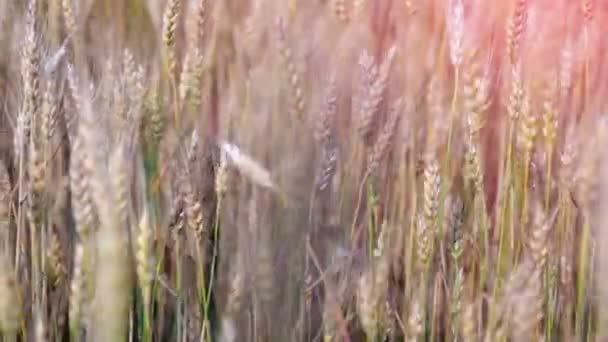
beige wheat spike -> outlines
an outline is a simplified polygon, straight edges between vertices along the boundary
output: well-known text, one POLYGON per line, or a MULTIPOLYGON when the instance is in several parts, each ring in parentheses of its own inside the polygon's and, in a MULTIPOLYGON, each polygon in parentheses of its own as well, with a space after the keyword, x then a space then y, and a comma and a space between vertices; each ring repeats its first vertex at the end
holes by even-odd
POLYGON ((194 190, 191 185, 186 185, 184 191, 185 210, 187 222, 189 228, 200 240, 205 232, 207 232, 207 227, 205 227, 204 222, 203 211, 202 206, 200 202, 197 198, 194 190))
POLYGON ((83 243, 78 242, 75 247, 74 252, 73 272, 70 287, 70 301, 69 313, 70 329, 74 334, 78 334, 80 331, 84 321, 85 315, 88 311, 87 304, 88 306, 87 282, 85 269, 87 261, 85 259, 85 248, 83 243))
POLYGON ((418 8, 413 2, 409 0, 405 0, 404 3, 408 15, 413 15, 417 13, 419 9, 418 8))
POLYGON ((353 15, 353 19, 358 20, 356 19, 360 19, 364 16, 366 8, 369 2, 368 0, 353 0, 353 11, 352 9, 353 15))
POLYGON ((251 6, 249 14, 245 20, 244 25, 245 44, 247 52, 249 53, 253 50, 257 49, 259 41, 262 36, 263 31, 261 22, 262 14, 265 14, 264 10, 269 4, 268 2, 260 0, 251 0, 251 6))
POLYGON ((483 193, 483 171, 481 157, 478 151, 477 145, 473 140, 471 136, 466 137, 465 155, 464 176, 465 180, 469 182, 473 187, 477 195, 483 193))
POLYGON ((378 94, 383 93, 387 85, 388 79, 392 70, 395 59, 397 55, 397 45, 392 45, 387 51, 385 56, 379 68, 378 73, 378 78, 375 82, 375 86, 372 89, 372 94, 378 94))
POLYGON ((572 52, 573 46, 572 39, 567 38, 565 43, 561 50, 560 54, 559 73, 559 82, 560 96, 563 101, 565 99, 572 85, 573 79, 573 74, 572 76, 574 60, 573 51, 572 52))
MULTIPOLYGON (((117 170, 117 177, 107 182, 93 181, 96 196, 95 200, 100 213, 100 229, 97 235, 97 256, 101 262, 96 263, 95 284, 95 298, 94 302, 95 324, 91 326, 92 332, 91 336, 94 341, 116 341, 125 340, 128 335, 129 310, 131 303, 131 260, 128 245, 127 229, 125 225, 127 217, 124 203, 129 199, 128 190, 130 186, 126 180, 126 171, 125 159, 122 148, 118 148, 110 158, 110 170, 117 170), (104 186, 111 188, 107 189, 97 188, 104 186)), ((98 170, 93 178, 103 176, 102 170, 98 170)), ((101 160, 99 156, 92 160, 95 164, 99 164, 101 160)), ((87 117, 87 124, 91 118, 87 117)), ((94 138, 89 142, 95 142, 94 138)))
POLYGON ((411 341, 413 342, 418 341, 419 337, 422 335, 424 326, 424 310, 420 302, 420 298, 415 295, 412 299, 407 324, 407 337, 406 341, 411 341))
POLYGON ((271 303, 274 297, 274 283, 275 279, 273 268, 274 266, 271 247, 270 234, 262 232, 260 234, 259 245, 257 249, 257 269, 256 276, 257 288, 259 292, 259 295, 263 302, 268 304, 271 303))
POLYGON ((533 212, 534 214, 532 222, 533 226, 531 230, 531 235, 529 241, 529 245, 533 260, 538 268, 542 268, 545 264, 549 246, 548 236, 551 230, 557 214, 557 210, 553 213, 552 217, 547 217, 540 203, 537 202, 533 212))
POLYGON ((271 232, 269 227, 262 227, 258 215, 258 204, 259 196, 257 190, 254 190, 248 209, 248 223, 250 229, 257 238, 255 252, 255 287, 263 303, 267 304, 271 303, 274 297, 274 287, 275 281, 274 266, 272 250, 271 232))
POLYGON ((243 152, 234 144, 224 142, 220 144, 221 150, 228 156, 227 160, 243 175, 255 184, 261 187, 269 189, 274 191, 278 191, 278 187, 273 180, 270 172, 259 163, 243 152))
POLYGON ((543 136, 545 140, 545 145, 547 149, 552 151, 554 146, 557 135, 558 125, 559 124, 555 100, 557 93, 557 81, 552 81, 548 87, 543 104, 543 125, 542 130, 543 136))
POLYGON ((385 222, 382 225, 381 231, 377 239, 376 247, 373 252, 374 282, 374 291, 376 306, 378 323, 380 328, 384 329, 390 327, 386 320, 387 316, 386 306, 382 304, 387 302, 388 298, 389 282, 391 264, 389 247, 393 228, 385 222))
POLYGON ((26 138, 26 135, 29 135, 29 124, 30 124, 28 115, 23 112, 19 112, 17 116, 17 121, 13 139, 13 152, 16 159, 18 159, 23 155, 29 139, 26 138))
POLYGON ((521 71, 521 67, 515 66, 512 71, 511 87, 510 92, 509 98, 508 107, 507 107, 510 119, 514 121, 518 120, 521 115, 524 99, 525 101, 525 95, 524 88, 521 71))
POLYGON ((226 315, 232 316, 236 314, 242 307, 242 303, 245 287, 245 273, 244 262, 242 259, 241 253, 237 253, 236 257, 237 257, 236 267, 234 269, 230 283, 229 291, 226 306, 226 315))
MULTIPOLYGON (((204 227, 203 207, 197 195, 196 188, 189 177, 187 172, 180 172, 178 178, 180 183, 178 185, 180 193, 180 199, 183 200, 184 204, 185 221, 188 227, 195 235, 200 240, 206 231, 208 227, 204 227)), ((199 138, 196 128, 192 133, 187 153, 187 159, 189 164, 192 165, 196 163, 197 150, 199 142, 199 138)))
MULTIPOLYGON (((124 229, 123 199, 124 191, 122 187, 117 186, 116 182, 121 182, 124 176, 122 168, 123 164, 116 161, 121 157, 122 149, 115 151, 109 151, 109 143, 108 138, 109 134, 103 134, 105 126, 99 127, 99 123, 94 114, 92 101, 83 101, 83 110, 80 112, 78 129, 78 134, 82 140, 82 146, 83 158, 81 158, 83 169, 88 176, 88 184, 92 198, 95 201, 99 220, 108 219, 102 216, 111 214, 115 224, 124 229), (109 177, 109 170, 118 170, 117 177, 109 177), (118 204, 118 208, 110 205, 118 204), (110 152, 116 152, 111 155, 110 152)), ((84 99, 89 97, 87 88, 81 88, 85 94, 84 99)))
POLYGON ((143 211, 138 227, 136 242, 136 251, 135 255, 137 276, 139 281, 146 310, 150 310, 151 290, 151 286, 153 278, 153 272, 154 262, 152 256, 152 228, 150 225, 147 211, 143 211))
POLYGON ((465 29, 464 16, 464 5, 462 0, 450 0, 449 3, 446 18, 447 23, 448 37, 449 35, 450 61, 455 68, 458 68, 462 62, 463 54, 463 42, 465 29))
POLYGON ((423 209, 427 227, 433 229, 438 216, 439 200, 440 185, 439 164, 435 158, 432 158, 427 161, 425 170, 424 171, 424 182, 423 186, 424 190, 424 202, 423 209))
POLYGON ((227 162, 227 158, 226 153, 220 153, 220 159, 219 164, 217 168, 215 180, 215 192, 219 200, 223 199, 226 194, 228 190, 229 178, 229 174, 227 162))
POLYGON ((91 267, 91 245, 86 246, 82 242, 77 242, 74 248, 74 258, 72 276, 70 287, 70 305, 69 309, 70 325, 70 330, 75 334, 79 334, 85 325, 89 322, 90 314, 90 305, 93 292, 93 288, 92 284, 93 278, 91 267))
POLYGON ((481 77, 475 75, 475 71, 470 70, 465 73, 464 92, 463 90, 464 100, 464 105, 466 112, 466 117, 468 130, 468 134, 476 137, 484 124, 483 114, 487 109, 489 105, 488 92, 489 94, 489 85, 487 80, 481 77))
POLYGON ((292 114, 300 120, 304 120, 305 108, 306 102, 305 104, 302 76, 296 67, 293 52, 288 43, 287 30, 285 22, 283 18, 279 18, 277 21, 277 40, 279 52, 281 56, 283 64, 286 70, 286 75, 289 79, 290 95, 290 110, 292 114))
POLYGON ((74 37, 77 31, 76 16, 76 12, 74 6, 73 0, 61 0, 63 17, 64 19, 65 26, 69 36, 74 37))
POLYGON ((146 114, 145 118, 149 124, 149 136, 154 143, 159 144, 163 138, 163 134, 165 130, 166 123, 166 119, 162 111, 161 96, 157 89, 151 89, 147 95, 144 104, 144 109, 146 114))
POLYGON ((522 42, 526 28, 527 20, 527 0, 516 0, 514 11, 508 21, 507 32, 507 43, 508 55, 512 64, 515 65, 519 62, 522 42))
POLYGON ((207 21, 207 17, 209 12, 209 8, 208 0, 199 0, 197 8, 197 40, 198 44, 202 44, 203 40, 205 37, 205 25, 207 21))
POLYGON ((447 217, 448 231, 450 235, 451 246, 450 251, 451 257, 458 266, 464 251, 463 241, 464 209, 464 204, 460 196, 451 196, 445 201, 450 205, 446 208, 449 208, 447 217))
POLYGON ((330 0, 330 2, 329 2, 333 15, 341 21, 344 22, 348 22, 350 18, 349 19, 349 14, 346 2, 346 0, 330 0))
POLYGON ((318 119, 316 120, 315 133, 315 138, 321 146, 329 141, 332 132, 333 120, 337 112, 338 100, 336 82, 336 78, 334 74, 331 74, 328 79, 324 94, 323 104, 318 112, 318 119))
POLYGON ((123 95, 128 97, 128 101, 132 107, 139 108, 145 94, 144 75, 143 67, 137 64, 133 55, 127 48, 123 53, 123 62, 122 60, 123 69, 124 87, 125 87, 123 95))
POLYGON ((378 305, 374 291, 374 280, 373 269, 369 268, 361 277, 358 282, 357 293, 357 311, 361 325, 367 336, 371 339, 375 337, 377 330, 376 310, 378 305))
POLYGON ((54 83, 52 80, 48 80, 45 87, 42 99, 41 110, 41 134, 44 144, 46 152, 45 159, 45 163, 47 163, 50 157, 51 145, 57 126, 58 115, 57 110, 57 100, 55 94, 54 83))
POLYGON ((519 120, 518 143, 519 147, 526 153, 529 153, 533 149, 535 140, 537 136, 538 131, 537 120, 536 116, 530 107, 531 105, 530 101, 527 95, 524 95, 521 108, 521 112, 522 116, 520 122, 519 120))
POLYGON ((30 205, 33 211, 32 213, 34 216, 33 218, 37 220, 43 209, 44 202, 45 180, 45 167, 43 158, 43 154, 37 142, 31 141, 29 147, 28 162, 28 168, 30 184, 30 205))
POLYGON ((206 25, 210 11, 209 5, 209 0, 191 0, 186 5, 187 9, 186 25, 186 31, 187 45, 191 48, 195 47, 198 48, 202 48, 203 41, 207 33, 205 31, 206 25))
POLYGON ((169 0, 165 8, 163 16, 163 28, 162 37, 165 51, 165 61, 170 77, 174 77, 177 64, 177 60, 175 48, 175 38, 179 17, 181 5, 181 0, 169 0))
POLYGON ((572 262, 569 257, 565 254, 560 257, 559 261, 560 265, 560 278, 559 280, 562 287, 565 288, 572 286, 574 275, 572 264, 572 262))
POLYGON ((170 234, 175 243, 179 242, 184 228, 186 225, 185 211, 180 208, 179 212, 175 215, 171 217, 175 217, 174 223, 173 223, 169 226, 170 230, 170 234))
POLYGON ((416 227, 416 250, 415 248, 417 266, 418 270, 421 274, 425 271, 429 263, 431 258, 432 246, 432 236, 431 228, 427 226, 427 221, 423 215, 418 215, 416 227))
POLYGON ((188 163, 191 165, 195 164, 196 162, 197 161, 200 143, 200 136, 198 132, 198 129, 195 127, 192 132, 189 140, 189 144, 187 149, 186 156, 188 163))
POLYGON ((357 117, 359 121, 358 126, 359 133, 366 145, 371 145, 374 132, 374 121, 385 93, 392 66, 397 53, 396 46, 392 46, 388 51, 381 65, 377 67, 373 58, 367 52, 363 52, 360 57, 359 62, 363 74, 357 101, 358 101, 358 112, 357 117))
POLYGON ((560 182, 569 188, 574 184, 573 180, 576 172, 576 166, 580 153, 579 147, 580 149, 579 143, 574 124, 570 123, 566 129, 564 146, 560 156, 560 161, 561 165, 560 172, 560 182))
POLYGON ((318 191, 324 191, 330 184, 337 169, 338 155, 338 148, 333 130, 333 120, 337 110, 337 91, 335 82, 335 75, 330 75, 324 97, 324 102, 319 112, 317 123, 315 127, 315 138, 318 144, 321 152, 319 173, 317 174, 316 187, 318 191))
MULTIPOLYGON (((72 191, 72 203, 78 238, 78 243, 74 258, 74 275, 72 281, 72 287, 70 315, 74 316, 72 331, 79 334, 83 323, 88 326, 91 321, 91 303, 96 292, 97 273, 95 271, 100 256, 97 252, 98 243, 97 234, 93 235, 99 225, 100 218, 109 215, 102 210, 104 205, 109 205, 105 203, 100 206, 99 196, 105 197, 105 184, 100 179, 108 179, 99 174, 101 170, 96 167, 100 151, 95 151, 85 143, 84 138, 95 139, 91 134, 89 128, 81 127, 91 119, 81 116, 79 131, 75 135, 73 142, 72 158, 70 168, 70 184, 72 191)), ((93 142, 89 141, 90 146, 99 146, 93 142)), ((107 203, 117 203, 114 199, 107 203)), ((117 216, 113 213, 113 219, 117 216)))
POLYGON ((184 58, 182 74, 181 73, 179 88, 180 101, 185 108, 189 108, 196 109, 200 103, 200 90, 202 85, 203 69, 203 55, 199 48, 195 46, 190 46, 184 58))
POLYGON ((543 316, 543 300, 540 269, 533 266, 525 265, 521 265, 508 282, 505 289, 508 309, 510 322, 510 328, 509 330, 514 341, 528 341, 536 339, 536 331, 543 316))
POLYGON ((54 279, 54 284, 58 285, 64 282, 67 277, 67 265, 64 250, 62 247, 59 236, 56 230, 51 228, 50 231, 50 240, 48 250, 49 265, 51 270, 51 273, 54 279))
POLYGON ((75 138, 77 131, 80 113, 82 113, 83 103, 85 99, 79 80, 74 67, 72 64, 67 64, 67 84, 69 92, 69 98, 70 111, 65 113, 66 127, 70 141, 75 138))
POLYGON ((32 123, 36 121, 40 107, 40 64, 38 28, 38 4, 37 0, 29 0, 26 17, 26 24, 25 41, 22 48, 22 55, 20 69, 20 75, 22 79, 23 89, 23 97, 21 109, 18 119, 18 129, 16 151, 18 157, 25 150, 30 138, 32 123))
POLYGON ((105 225, 98 235, 98 251, 99 257, 103 262, 98 263, 96 278, 96 294, 94 306, 96 315, 93 338, 96 341, 115 341, 124 340, 127 336, 128 316, 130 301, 130 289, 128 253, 121 233, 115 228, 105 225))
POLYGON ((318 191, 323 191, 328 188, 331 184, 338 167, 339 151, 337 144, 331 134, 330 139, 322 146, 321 153, 321 158, 319 172, 317 176, 316 186, 318 191))
POLYGON ((586 22, 590 22, 593 18, 594 14, 595 1, 593 0, 583 0, 582 7, 582 11, 586 22))
POLYGON ((356 117, 358 121, 358 125, 357 130, 365 142, 369 142, 371 133, 373 128, 373 119, 375 115, 375 111, 369 111, 370 107, 370 104, 368 100, 368 94, 378 76, 378 66, 375 59, 368 51, 364 50, 359 56, 358 62, 359 72, 359 83, 354 97, 353 98, 353 106, 356 112, 356 117))
POLYGON ((17 293, 18 289, 14 271, 11 266, 5 250, 0 253, 0 330, 2 331, 4 338, 10 341, 17 341, 16 337, 20 327, 20 322, 22 315, 21 303, 19 301, 17 293))
POLYGON ((130 186, 129 171, 126 160, 124 146, 120 146, 116 147, 113 153, 111 162, 108 173, 112 175, 111 179, 113 188, 114 199, 112 203, 113 203, 117 228, 121 228, 121 231, 126 231, 128 223, 129 209, 129 201, 131 197, 130 186))
POLYGON ((388 119, 377 138, 368 157, 367 174, 373 173, 378 167, 380 163, 388 154, 392 146, 392 141, 396 133, 400 119, 401 119, 404 105, 402 99, 398 99, 393 104, 390 110, 388 119))
POLYGON ((451 328, 453 336, 458 336, 458 327, 461 326, 462 312, 462 299, 464 280, 463 268, 459 268, 456 270, 456 274, 454 278, 454 282, 451 288, 450 311, 451 328))
POLYGON ((85 154, 84 147, 81 136, 76 134, 72 148, 72 159, 70 165, 70 185, 72 197, 72 204, 77 233, 82 241, 87 242, 92 232, 96 229, 98 220, 97 213, 94 206, 92 193, 90 186, 90 179, 91 175, 89 171, 85 169, 84 162, 85 154))

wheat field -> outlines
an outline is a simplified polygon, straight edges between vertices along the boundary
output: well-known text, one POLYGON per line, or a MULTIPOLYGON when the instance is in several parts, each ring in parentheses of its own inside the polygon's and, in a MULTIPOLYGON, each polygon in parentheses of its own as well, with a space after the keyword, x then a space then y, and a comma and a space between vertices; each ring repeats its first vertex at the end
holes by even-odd
POLYGON ((608 1, 593 0, 0 0, 0 265, 0 335, 3 341, 256 341, 607 341, 608 331, 608 159, 603 150, 608 143, 608 1))

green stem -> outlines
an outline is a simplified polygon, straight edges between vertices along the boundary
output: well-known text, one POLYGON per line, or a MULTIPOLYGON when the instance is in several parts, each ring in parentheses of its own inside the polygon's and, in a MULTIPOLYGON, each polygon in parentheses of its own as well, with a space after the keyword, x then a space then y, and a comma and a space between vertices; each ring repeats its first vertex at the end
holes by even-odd
POLYGON ((151 342, 152 340, 151 328, 149 310, 146 299, 144 299, 143 316, 143 325, 144 323, 143 332, 143 336, 142 340, 146 342, 151 342))
MULTIPOLYGON (((497 281, 493 293, 493 299, 497 294, 501 286, 502 272, 505 271, 505 259, 508 248, 505 242, 507 238, 506 234, 508 225, 510 227, 507 213, 510 213, 510 199, 511 201, 510 185, 512 174, 511 170, 512 148, 514 137, 514 123, 511 119, 509 123, 507 139, 507 150, 506 163, 503 170, 504 175, 503 180, 504 184, 501 184, 501 191, 503 191, 500 206, 500 218, 498 223, 499 235, 499 253, 496 266, 497 272, 497 281)), ((513 238, 512 230, 509 239, 513 238)))
MULTIPOLYGON (((525 152, 523 168, 523 178, 519 194, 522 199, 521 216, 519 224, 519 233, 523 234, 527 233, 528 215, 528 208, 529 204, 528 193, 529 173, 530 169, 531 151, 527 149, 525 152)), ((523 245, 521 242, 517 244, 515 252, 515 263, 517 263, 522 252, 523 245)))
MULTIPOLYGON (((205 322, 211 322, 210 309, 211 295, 212 297, 215 275, 215 270, 217 262, 218 253, 220 217, 220 213, 222 201, 221 200, 221 196, 218 196, 216 209, 215 213, 214 228, 214 236, 212 257, 210 269, 209 279, 209 283, 207 289, 206 297, 204 297, 204 312, 205 318, 203 326, 204 328, 207 323, 205 322)), ((207 335, 211 341, 211 334, 207 334, 207 335)))

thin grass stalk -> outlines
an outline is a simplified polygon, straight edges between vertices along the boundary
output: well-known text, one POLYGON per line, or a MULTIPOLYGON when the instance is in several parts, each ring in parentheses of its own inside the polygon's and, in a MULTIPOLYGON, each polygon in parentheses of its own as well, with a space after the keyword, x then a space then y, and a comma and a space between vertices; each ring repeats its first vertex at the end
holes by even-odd
POLYGON ((576 297, 576 311, 575 315, 576 319, 575 330, 575 334, 579 340, 583 340, 585 338, 584 333, 584 327, 586 315, 587 303, 588 279, 590 276, 589 270, 590 266, 591 232, 591 220, 588 213, 585 213, 583 217, 583 225, 578 258, 579 262, 578 267, 578 274, 576 286, 577 290, 576 297))
POLYGON ((585 111, 590 111, 590 101, 591 95, 590 86, 591 82, 590 81, 591 76, 590 69, 590 46, 589 37, 590 17, 583 25, 583 29, 584 49, 585 53, 584 62, 584 87, 585 91, 584 100, 584 107, 585 111))
POLYGON ((210 321, 209 313, 211 300, 211 296, 213 295, 214 278, 216 277, 216 267, 218 255, 219 243, 220 214, 221 206, 222 202, 220 196, 218 196, 215 214, 213 230, 213 235, 214 243, 212 247, 212 257, 209 278, 209 282, 206 288, 207 290, 206 297, 204 297, 204 305, 205 321, 210 321))
MULTIPOLYGON (((511 175, 508 169, 508 165, 505 164, 501 174, 498 201, 497 205, 500 205, 499 212, 497 229, 499 229, 498 256, 496 264, 497 276, 496 283, 493 290, 492 298, 496 298, 497 295, 501 287, 504 273, 507 269, 508 265, 511 261, 511 255, 506 253, 509 251, 513 251, 513 246, 512 242, 513 236, 513 231, 511 221, 513 216, 512 213, 512 206, 511 204, 513 195, 511 194, 512 190, 510 181, 511 175)), ((506 135, 504 141, 511 140, 506 135)), ((510 148, 511 144, 509 143, 509 145, 504 147, 510 148)))
POLYGON ((524 155, 523 178, 523 182, 521 186, 522 199, 521 216, 520 225, 525 226, 528 222, 528 205, 529 207, 528 200, 529 202, 528 195, 528 186, 530 174, 531 150, 526 150, 524 155))
POLYGON ((497 275, 497 281, 493 291, 493 298, 495 298, 501 284, 502 273, 505 268, 504 263, 508 257, 506 254, 510 246, 506 244, 507 237, 512 238, 507 235, 509 225, 507 221, 508 218, 510 193, 510 187, 508 186, 509 180, 504 181, 506 177, 503 177, 500 186, 501 198, 498 204, 501 205, 499 212, 499 219, 498 226, 499 231, 498 254, 496 265, 497 275))
MULTIPOLYGON (((455 117, 456 119, 457 103, 459 94, 458 91, 460 79, 460 67, 455 67, 454 85, 450 108, 449 121, 446 152, 444 160, 444 169, 445 175, 443 178, 446 180, 450 179, 450 175, 451 169, 449 161, 452 154, 452 143, 455 126, 454 128, 455 117)), ((443 192, 445 193, 445 189, 443 192)))
POLYGON ((555 144, 551 143, 547 145, 547 154, 545 180, 546 178, 545 189, 544 206, 545 210, 549 209, 551 194, 551 189, 553 184, 552 181, 552 169, 554 149, 554 145, 555 144))
MULTIPOLYGON (((404 250, 403 260, 404 268, 403 273, 404 279, 413 279, 414 260, 414 256, 416 232, 416 215, 412 214, 417 212, 418 208, 418 201, 417 199, 418 195, 415 184, 415 177, 416 171, 413 165, 414 158, 413 153, 409 155, 410 166, 408 172, 410 174, 409 179, 413 181, 410 185, 411 190, 411 201, 412 205, 410 219, 408 223, 408 232, 406 246, 404 250)), ((403 297, 403 307, 402 320, 407 322, 407 314, 408 302, 406 296, 403 297)), ((404 293, 409 294, 413 292, 412 285, 413 281, 407 281, 405 286, 404 293)))

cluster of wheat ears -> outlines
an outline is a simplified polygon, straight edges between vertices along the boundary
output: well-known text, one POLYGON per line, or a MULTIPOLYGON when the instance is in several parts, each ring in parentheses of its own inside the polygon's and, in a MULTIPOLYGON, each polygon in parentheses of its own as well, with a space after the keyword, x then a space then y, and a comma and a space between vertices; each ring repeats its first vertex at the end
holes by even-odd
POLYGON ((5 341, 542 341, 603 340, 608 337, 608 245, 608 159, 601 153, 608 142, 608 99, 605 1, 474 0, 0 0, 0 129, 0 334, 5 341))

